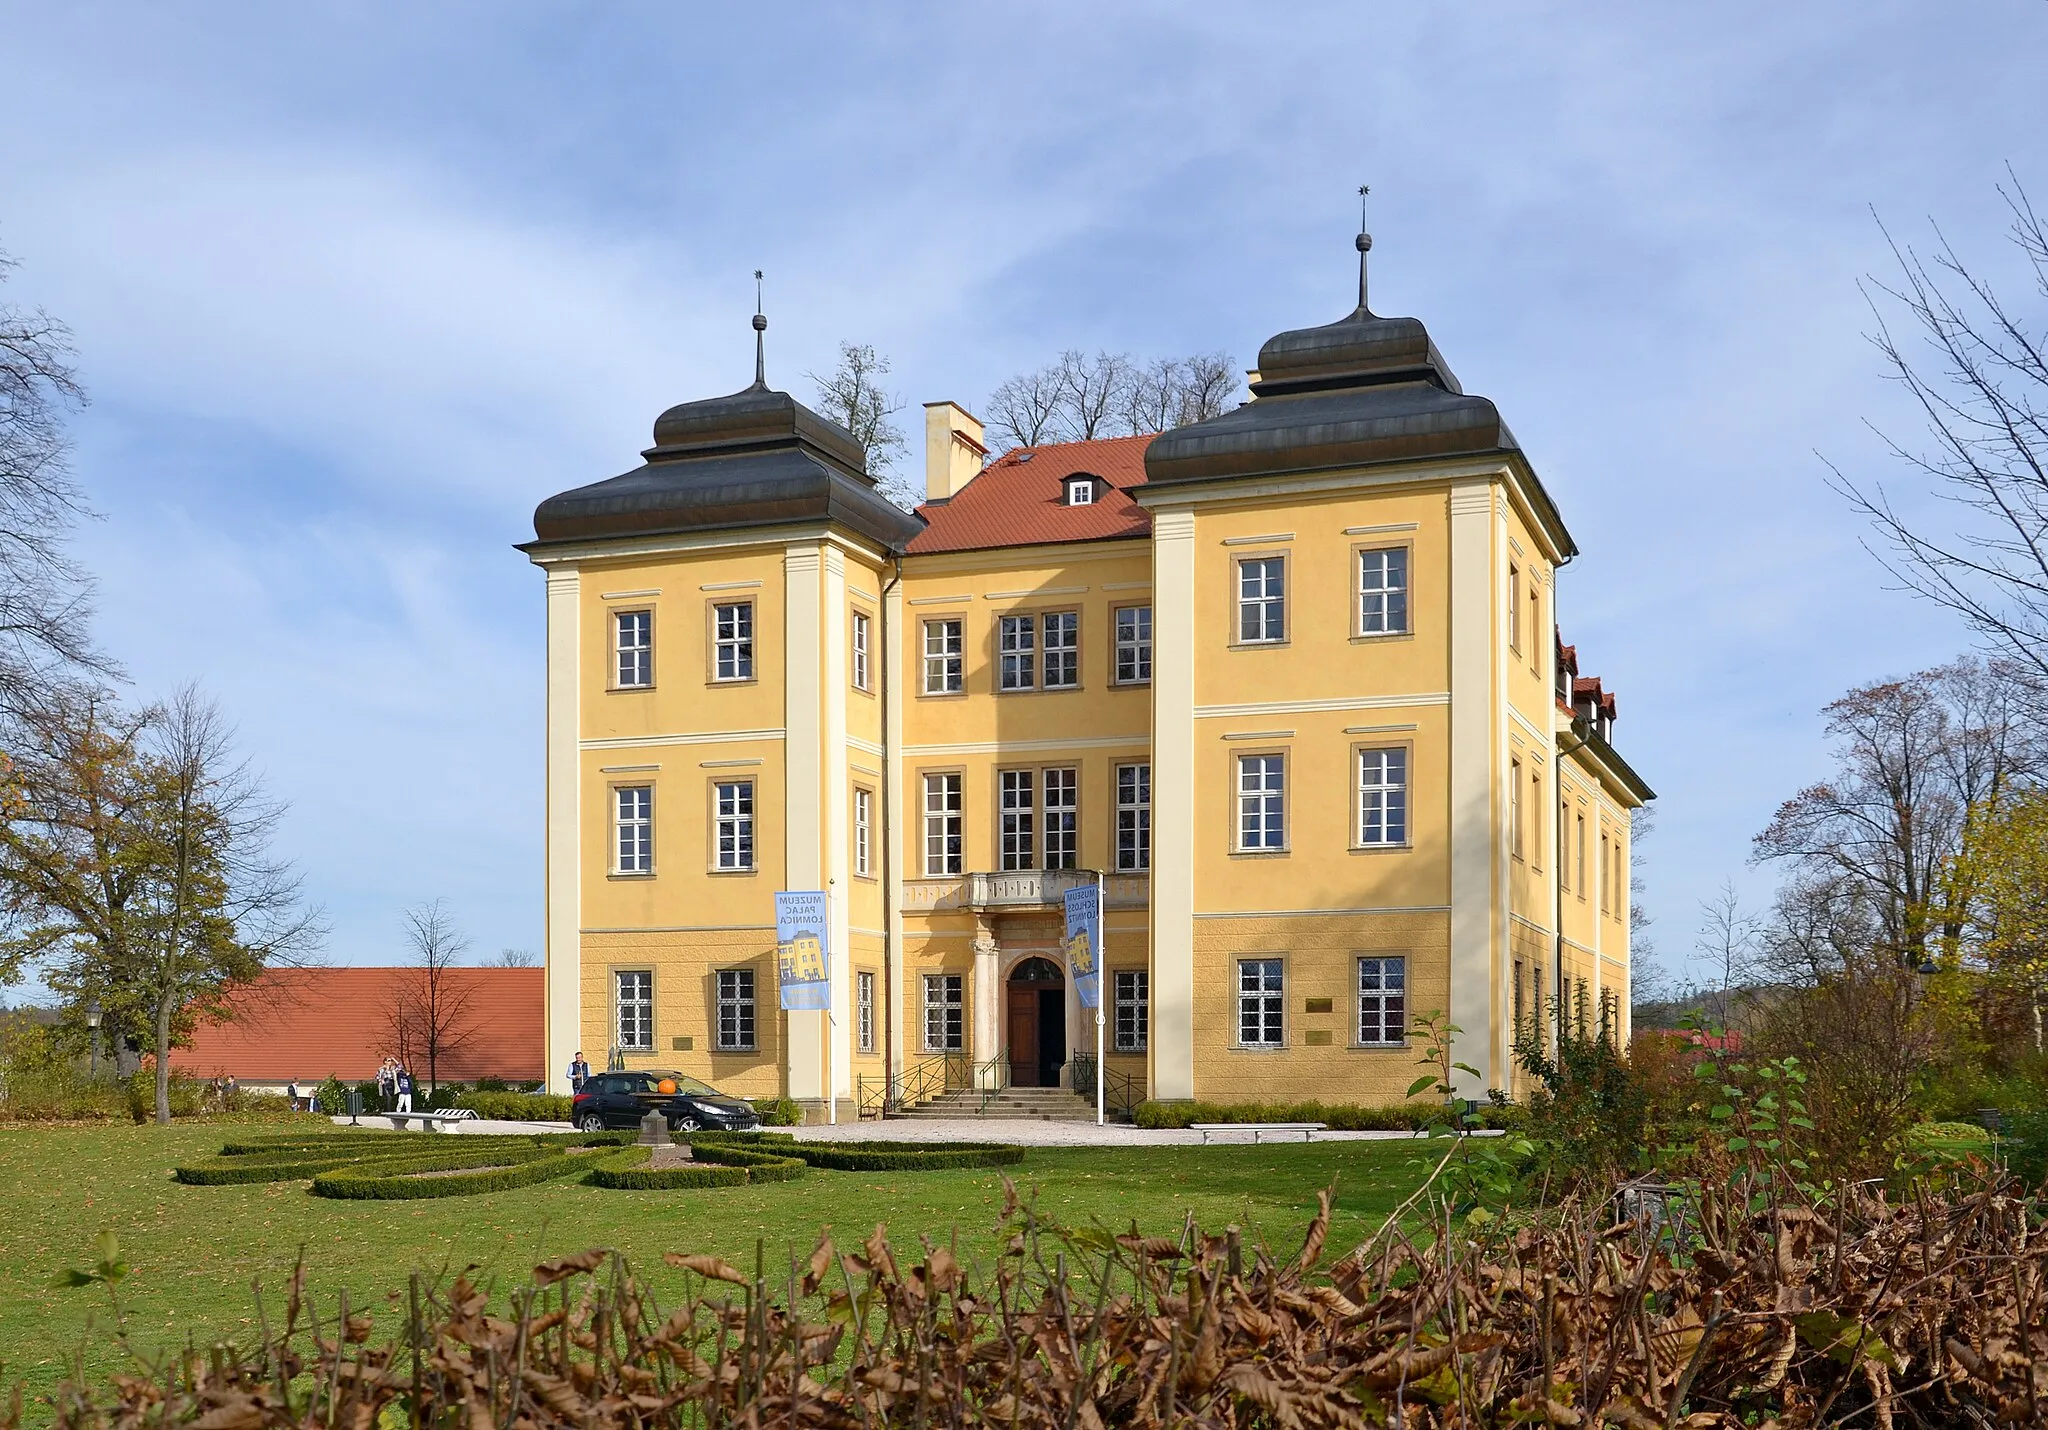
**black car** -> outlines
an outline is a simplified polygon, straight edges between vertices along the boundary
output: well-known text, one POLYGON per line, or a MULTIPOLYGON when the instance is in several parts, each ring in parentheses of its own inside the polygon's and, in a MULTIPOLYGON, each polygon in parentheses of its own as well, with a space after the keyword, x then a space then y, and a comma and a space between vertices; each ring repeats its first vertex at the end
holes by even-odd
POLYGON ((664 1112, 672 1132, 709 1131, 755 1131, 762 1125, 750 1103, 724 1094, 700 1081, 677 1072, 657 1070, 600 1073, 587 1079, 573 1099, 571 1121, 579 1131, 596 1131, 612 1128, 635 1129, 650 1109, 664 1112), (661 1090, 666 1082, 673 1090, 661 1090))

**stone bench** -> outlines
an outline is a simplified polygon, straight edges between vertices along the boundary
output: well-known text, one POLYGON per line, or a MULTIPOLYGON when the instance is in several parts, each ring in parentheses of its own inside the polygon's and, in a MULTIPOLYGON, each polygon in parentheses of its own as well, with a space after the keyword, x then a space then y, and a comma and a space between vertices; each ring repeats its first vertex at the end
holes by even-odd
POLYGON ((440 1112, 388 1112, 380 1114, 389 1120, 395 1130, 405 1130, 408 1121, 417 1121, 426 1130, 446 1132, 448 1128, 447 1124, 476 1119, 476 1114, 472 1109, 456 1108, 440 1112))
POLYGON ((1218 1123, 1190 1124, 1189 1129, 1200 1132, 1204 1146, 1208 1144, 1213 1133, 1250 1131, 1255 1144, 1259 1143, 1264 1133, 1302 1134, 1304 1141, 1313 1141, 1315 1132, 1327 1130, 1327 1124, 1319 1122, 1289 1123, 1283 1122, 1218 1123))

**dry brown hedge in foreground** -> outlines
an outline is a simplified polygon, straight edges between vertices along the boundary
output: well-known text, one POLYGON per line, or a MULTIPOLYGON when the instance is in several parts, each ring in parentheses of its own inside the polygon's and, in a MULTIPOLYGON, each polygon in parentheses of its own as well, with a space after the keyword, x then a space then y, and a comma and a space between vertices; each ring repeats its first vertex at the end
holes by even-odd
POLYGON ((410 1318, 380 1345, 367 1317, 320 1320, 293 1280, 283 1327, 245 1354, 217 1346, 94 1390, 68 1386, 32 1416, 69 1427, 197 1426, 209 1430, 654 1426, 1405 1426, 2043 1425, 2048 1409, 2048 1242, 2039 1207, 1986 1175, 1892 1208, 1879 1200, 1751 1213, 1712 1194, 1691 1212, 1692 1251, 1676 1262, 1640 1224, 1614 1225, 1606 1204, 1571 1203, 1534 1224, 1481 1236, 1394 1228, 1316 1274, 1328 1225, 1328 1194, 1299 1254, 1284 1264, 1226 1234, 1147 1238, 1054 1228, 1009 1197, 1007 1249, 991 1272, 971 1272, 941 1246, 906 1264, 878 1231, 854 1250, 825 1241, 776 1283, 709 1257, 668 1257, 696 1276, 687 1302, 665 1313, 616 1256, 597 1250, 543 1264, 504 1317, 465 1279, 438 1294, 414 1288, 410 1318))

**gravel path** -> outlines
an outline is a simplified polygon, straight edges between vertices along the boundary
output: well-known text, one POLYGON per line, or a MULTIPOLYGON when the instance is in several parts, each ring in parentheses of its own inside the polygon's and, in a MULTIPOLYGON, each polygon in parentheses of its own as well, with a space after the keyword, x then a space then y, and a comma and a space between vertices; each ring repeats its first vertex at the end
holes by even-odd
MULTIPOLYGON (((1100 1146, 1131 1147, 1202 1144, 1202 1133, 1186 1130, 1144 1130, 1114 1123, 1100 1128, 1091 1123, 988 1118, 851 1121, 783 1129, 802 1140, 936 1142, 988 1141, 1030 1146, 1100 1146)), ((456 1134, 492 1134, 571 1131, 567 1123, 490 1121, 482 1119, 454 1124, 456 1134)), ((1315 1134, 1315 1142, 1411 1139, 1423 1135, 1393 1131, 1328 1131, 1315 1134)), ((1253 1133, 1233 1130, 1211 1134, 1211 1145, 1251 1145, 1253 1133)), ((360 1126, 388 1129, 391 1124, 383 1117, 364 1116, 360 1126)), ((1266 1134, 1261 1143, 1299 1142, 1301 1137, 1266 1134)), ((347 1126, 347 1117, 333 1119, 347 1126)))

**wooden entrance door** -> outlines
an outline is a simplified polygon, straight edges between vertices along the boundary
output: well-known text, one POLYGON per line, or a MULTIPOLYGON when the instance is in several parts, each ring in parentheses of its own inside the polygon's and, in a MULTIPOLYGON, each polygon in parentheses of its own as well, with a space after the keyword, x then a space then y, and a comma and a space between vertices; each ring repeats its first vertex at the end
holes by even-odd
POLYGON ((1039 1048, 1040 986, 1027 983, 1012 983, 1007 985, 1006 1031, 1011 1083, 1016 1086, 1032 1087, 1041 1086, 1039 1048))

